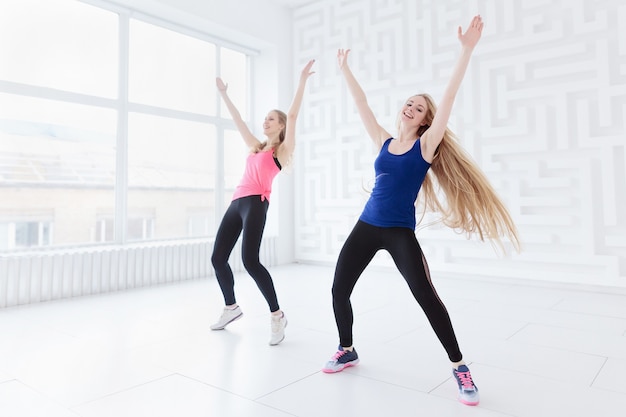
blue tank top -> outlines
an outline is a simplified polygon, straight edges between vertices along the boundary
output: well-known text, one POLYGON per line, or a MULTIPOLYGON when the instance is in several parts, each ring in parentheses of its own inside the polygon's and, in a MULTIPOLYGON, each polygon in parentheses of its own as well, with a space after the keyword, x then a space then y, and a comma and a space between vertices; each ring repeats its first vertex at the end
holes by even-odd
POLYGON ((404 154, 398 155, 389 152, 388 148, 392 138, 385 141, 374 163, 376 176, 375 185, 360 217, 361 221, 379 227, 406 227, 414 230, 416 226, 415 211, 415 203, 417 196, 430 165, 422 156, 419 138, 414 144, 412 148, 404 154))

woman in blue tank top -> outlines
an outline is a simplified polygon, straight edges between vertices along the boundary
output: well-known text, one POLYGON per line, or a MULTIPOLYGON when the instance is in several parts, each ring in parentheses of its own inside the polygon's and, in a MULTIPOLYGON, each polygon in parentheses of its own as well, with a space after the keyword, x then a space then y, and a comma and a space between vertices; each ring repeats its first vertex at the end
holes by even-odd
POLYGON ((519 248, 517 232, 508 212, 483 174, 463 151, 447 127, 454 100, 469 63, 474 48, 480 39, 483 26, 481 16, 475 16, 465 34, 459 26, 458 35, 462 50, 438 108, 428 94, 411 96, 400 109, 398 133, 395 138, 380 126, 368 104, 366 96, 349 68, 347 61, 349 50, 338 50, 338 63, 367 132, 379 150, 375 163, 375 184, 361 216, 344 244, 337 262, 332 291, 334 313, 339 335, 339 349, 322 369, 327 373, 335 373, 358 363, 359 359, 353 344, 353 313, 349 298, 357 280, 377 252, 382 249, 389 252, 415 298, 423 310, 452 363, 452 372, 458 384, 460 402, 469 405, 477 405, 479 400, 478 390, 460 351, 448 312, 434 289, 424 256, 415 235, 416 220, 415 203, 418 196, 424 199, 424 207, 441 213, 444 224, 480 237, 492 239, 501 244, 500 236, 505 235, 519 248), (439 200, 429 175, 434 175, 447 200, 447 207, 439 200))

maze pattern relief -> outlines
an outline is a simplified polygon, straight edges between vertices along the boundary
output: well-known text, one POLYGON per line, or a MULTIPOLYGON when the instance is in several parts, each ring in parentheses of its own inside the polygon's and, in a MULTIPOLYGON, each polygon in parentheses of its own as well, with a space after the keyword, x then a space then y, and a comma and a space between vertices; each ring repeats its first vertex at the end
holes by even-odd
MULTIPOLYGON (((450 124, 464 146, 483 169, 510 210, 523 240, 523 252, 498 255, 489 243, 478 242, 439 225, 418 228, 417 234, 433 272, 626 286, 626 2, 619 0, 473 0, 326 0, 295 8, 293 25, 296 68, 311 58, 316 58, 316 74, 311 80, 301 117, 296 165, 296 258, 303 261, 335 262, 343 243, 358 218, 373 182, 375 150, 363 127, 336 64, 337 48, 351 48, 350 64, 381 124, 394 133, 396 116, 404 99, 418 92, 427 92, 439 99, 461 48, 455 35, 458 25, 466 27, 472 15, 480 12, 486 25, 456 100, 450 124)), ((393 265, 386 253, 379 253, 373 264, 393 265)))

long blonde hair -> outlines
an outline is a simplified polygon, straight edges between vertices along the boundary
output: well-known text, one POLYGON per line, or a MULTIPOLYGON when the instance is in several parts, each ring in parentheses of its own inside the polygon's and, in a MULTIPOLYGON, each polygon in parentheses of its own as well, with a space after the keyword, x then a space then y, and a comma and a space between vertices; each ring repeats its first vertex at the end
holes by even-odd
MULTIPOLYGON (((422 219, 427 209, 441 214, 441 221, 447 226, 455 230, 465 232, 467 236, 476 235, 482 241, 489 239, 505 252, 502 236, 508 238, 519 253, 521 246, 516 227, 506 207, 502 202, 485 175, 464 149, 459 145, 456 135, 447 127, 443 139, 438 148, 430 168, 423 182, 417 201, 423 208, 422 219), (445 194, 445 201, 441 200, 438 194, 439 188, 445 194)), ((429 94, 417 94, 426 100, 428 110, 424 120, 427 124, 418 130, 418 138, 430 127, 436 110, 436 104, 429 94)))

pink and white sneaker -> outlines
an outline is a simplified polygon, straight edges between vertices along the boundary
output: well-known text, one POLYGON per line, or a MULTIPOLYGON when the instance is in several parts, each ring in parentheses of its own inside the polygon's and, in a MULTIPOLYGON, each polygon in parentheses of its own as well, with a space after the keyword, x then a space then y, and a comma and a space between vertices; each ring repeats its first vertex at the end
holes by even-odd
POLYGON ((353 366, 358 364, 359 362, 358 356, 355 349, 351 351, 347 350, 344 350, 342 346, 339 346, 337 352, 333 356, 330 361, 327 362, 323 368, 322 371, 326 373, 334 373, 339 372, 348 367, 353 366))
POLYGON ((478 389, 474 383, 472 379, 470 371, 466 365, 461 365, 457 369, 453 369, 453 374, 457 382, 459 389, 459 401, 464 404, 474 406, 479 403, 479 396, 478 389))

